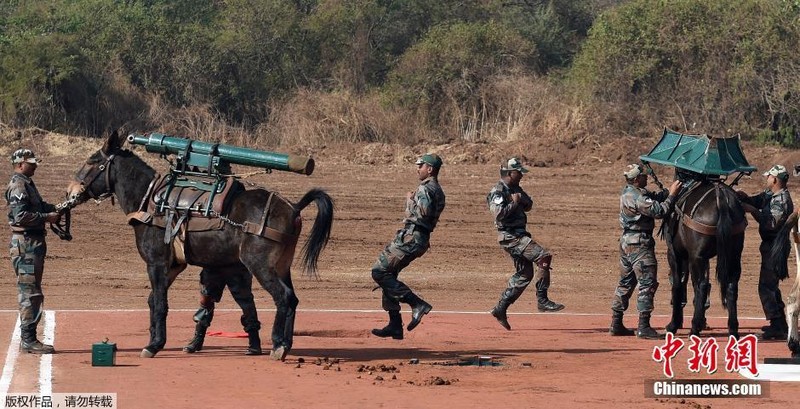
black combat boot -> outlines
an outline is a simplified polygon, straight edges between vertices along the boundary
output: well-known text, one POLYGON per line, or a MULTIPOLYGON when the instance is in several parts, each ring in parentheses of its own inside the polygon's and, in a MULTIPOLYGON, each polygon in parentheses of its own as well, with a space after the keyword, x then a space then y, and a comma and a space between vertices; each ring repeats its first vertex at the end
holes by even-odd
POLYGON ((623 321, 623 312, 619 311, 613 311, 611 325, 608 333, 612 336, 631 336, 635 335, 635 331, 625 327, 623 321))
POLYGON ((383 328, 379 329, 372 329, 372 334, 376 336, 384 338, 389 337, 399 340, 403 340, 403 324, 401 315, 400 311, 388 311, 389 317, 389 321, 388 325, 383 328))
POLYGON ((262 351, 260 337, 258 330, 252 330, 248 332, 248 337, 249 345, 245 355, 262 355, 262 351))
POLYGON ((37 339, 36 331, 34 330, 32 331, 26 330, 21 332, 20 350, 27 353, 36 354, 51 354, 55 353, 54 347, 48 344, 44 344, 37 339))
POLYGON ((645 313, 640 313, 638 326, 636 336, 641 339, 660 339, 664 337, 650 326, 650 320, 651 312, 643 312, 645 313))
POLYGON ((564 309, 566 307, 564 305, 553 301, 548 298, 547 294, 547 290, 542 291, 537 289, 537 304, 538 311, 543 312, 554 312, 559 311, 564 309))
POLYGON ((538 279, 535 284, 537 295, 537 307, 539 312, 554 312, 559 311, 565 308, 564 305, 553 301, 548 298, 549 278, 549 259, 543 261, 545 265, 539 265, 543 270, 542 277, 538 279))
POLYGON ((412 308, 412 320, 408 325, 406 329, 409 331, 411 331, 421 322, 422 318, 432 310, 432 306, 423 300, 413 293, 409 293, 405 298, 405 302, 407 302, 412 308))
POLYGON ((765 328, 761 337, 761 339, 766 340, 786 340, 788 336, 788 327, 785 318, 782 317, 780 318, 770 320, 770 325, 765 328))
POLYGON ((193 353, 198 352, 202 350, 206 333, 208 326, 204 325, 205 324, 198 322, 196 326, 193 338, 189 342, 183 349, 184 352, 189 353, 193 353))
POLYGON ((512 299, 515 292, 513 288, 511 289, 507 289, 502 293, 497 305, 489 312, 505 329, 510 331, 511 327, 508 321, 507 310, 512 303, 513 303, 512 299))

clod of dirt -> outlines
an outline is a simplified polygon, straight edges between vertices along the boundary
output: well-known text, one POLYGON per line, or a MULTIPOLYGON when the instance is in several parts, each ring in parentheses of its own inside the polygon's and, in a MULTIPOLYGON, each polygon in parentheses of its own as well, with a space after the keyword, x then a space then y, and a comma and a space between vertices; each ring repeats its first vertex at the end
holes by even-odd
POLYGON ((375 377, 375 380, 378 381, 382 381, 385 379, 381 376, 379 375, 375 377))
POLYGON ((301 357, 297 359, 298 363, 305 363, 305 359, 301 357))
POLYGON ((300 363, 299 363, 294 367, 297 368, 301 368, 302 367, 300 363))
POLYGON ((450 385, 453 383, 458 381, 458 379, 454 379, 450 380, 446 379, 436 376, 437 377, 432 377, 424 382, 423 385, 433 385, 437 386, 446 385, 450 385))

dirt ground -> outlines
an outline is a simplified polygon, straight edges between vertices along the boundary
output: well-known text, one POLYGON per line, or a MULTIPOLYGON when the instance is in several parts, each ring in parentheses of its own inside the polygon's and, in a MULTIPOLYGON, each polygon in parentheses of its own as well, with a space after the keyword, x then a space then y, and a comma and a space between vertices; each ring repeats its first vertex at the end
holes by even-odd
MULTIPOLYGON (((431 241, 431 250, 403 271, 400 278, 435 307, 432 313, 402 341, 378 339, 368 334, 371 328, 382 326, 385 319, 369 271, 379 252, 401 226, 405 193, 417 186, 415 166, 400 159, 376 163, 355 163, 332 154, 322 155, 312 177, 280 172, 250 177, 246 181, 271 188, 296 201, 311 187, 323 187, 336 201, 332 240, 321 256, 319 278, 303 277, 297 269, 294 282, 300 301, 294 349, 285 363, 243 355, 246 339, 209 337, 203 352, 189 356, 179 350, 192 333, 191 315, 197 306, 199 269, 191 267, 178 278, 170 292, 169 337, 166 350, 151 360, 137 358, 148 337, 147 297, 150 286, 123 213, 109 201, 85 204, 73 211, 73 242, 63 242, 49 235, 44 288, 47 309, 57 311, 53 383, 53 392, 100 391, 117 392, 121 408, 218 406, 223 407, 470 407, 613 407, 632 404, 636 407, 784 407, 793 401, 792 384, 771 383, 769 397, 754 399, 660 399, 644 397, 645 380, 663 378, 661 366, 651 359, 652 348, 662 342, 608 336, 611 296, 618 277, 618 194, 622 186, 621 171, 631 152, 605 152, 606 160, 580 148, 573 166, 543 161, 521 181, 536 203, 528 224, 534 238, 554 253, 551 298, 568 306, 561 314, 535 314, 535 292, 531 287, 510 310, 513 331, 504 331, 486 312, 494 305, 514 267, 498 244, 484 197, 498 178, 497 165, 488 161, 448 164, 448 156, 439 179, 447 195, 447 206, 431 241), (91 367, 90 345, 107 337, 118 344, 117 366, 110 368, 91 367), (492 356, 500 367, 457 366, 458 361, 479 356, 492 356)), ((742 333, 755 333, 765 323, 756 291, 759 258, 757 228, 752 221, 747 234, 739 299, 742 333)), ((46 157, 34 178, 45 199, 54 203, 89 152, 46 157)), ((17 292, 7 253, 2 256, 5 269, 0 286, 0 309, 7 310, 1 329, 12 331, 17 292)), ((663 330, 670 309, 664 243, 658 242, 660 288, 656 296, 655 326, 663 330)), ((792 165, 800 159, 796 152, 772 149, 745 151, 761 170, 776 162, 792 165)), ((234 301, 226 294, 211 330, 241 332, 234 301)), ((10 391, 32 391, 36 369, 30 356, 21 356, 10 391)), ((263 325, 262 338, 267 347, 274 305, 268 294, 259 288, 255 293, 263 325)), ((718 289, 714 284, 710 325, 723 348, 727 340, 718 289)), ((722 370, 712 375, 689 373, 684 361, 674 360, 678 379, 743 379, 722 370)), ((758 358, 788 356, 783 342, 761 342, 758 358)), ((762 177, 742 180, 741 187, 753 194, 762 187, 762 177)), ((163 171, 164 163, 139 149, 138 153, 163 171)), ((306 233, 314 216, 313 208, 304 216, 306 233)), ((628 327, 637 324, 634 311, 625 316, 628 327)), ((671 179, 669 169, 657 169, 666 183, 671 179)), ((524 155, 536 164, 534 151, 524 155)), ((360 154, 375 147, 359 147, 360 154)), ((788 292, 788 280, 780 288, 788 292)))

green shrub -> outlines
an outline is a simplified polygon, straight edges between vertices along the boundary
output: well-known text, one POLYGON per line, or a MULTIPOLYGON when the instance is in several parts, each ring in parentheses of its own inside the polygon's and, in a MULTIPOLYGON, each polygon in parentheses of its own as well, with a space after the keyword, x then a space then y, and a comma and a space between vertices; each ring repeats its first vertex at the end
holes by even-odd
POLYGON ((667 126, 689 131, 722 134, 741 132, 746 135, 760 129, 776 130, 781 127, 796 127, 800 122, 800 87, 795 80, 800 74, 800 29, 797 23, 797 11, 792 12, 785 2, 773 0, 685 0, 665 1, 633 0, 603 14, 595 23, 570 72, 571 87, 583 100, 591 102, 599 112, 608 112, 608 120, 625 133, 637 134, 667 126))

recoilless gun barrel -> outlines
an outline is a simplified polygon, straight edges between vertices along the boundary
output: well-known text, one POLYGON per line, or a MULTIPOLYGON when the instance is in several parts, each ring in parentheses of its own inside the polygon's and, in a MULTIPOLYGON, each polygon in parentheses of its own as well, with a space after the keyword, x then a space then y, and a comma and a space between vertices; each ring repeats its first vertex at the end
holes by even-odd
POLYGON ((159 133, 151 133, 147 135, 130 134, 127 139, 129 143, 144 146, 147 152, 166 155, 171 154, 177 155, 179 161, 188 166, 195 166, 209 168, 220 165, 219 162, 286 171, 308 175, 313 173, 315 163, 312 158, 240 147, 230 145, 205 142, 181 137, 169 136, 159 133))

